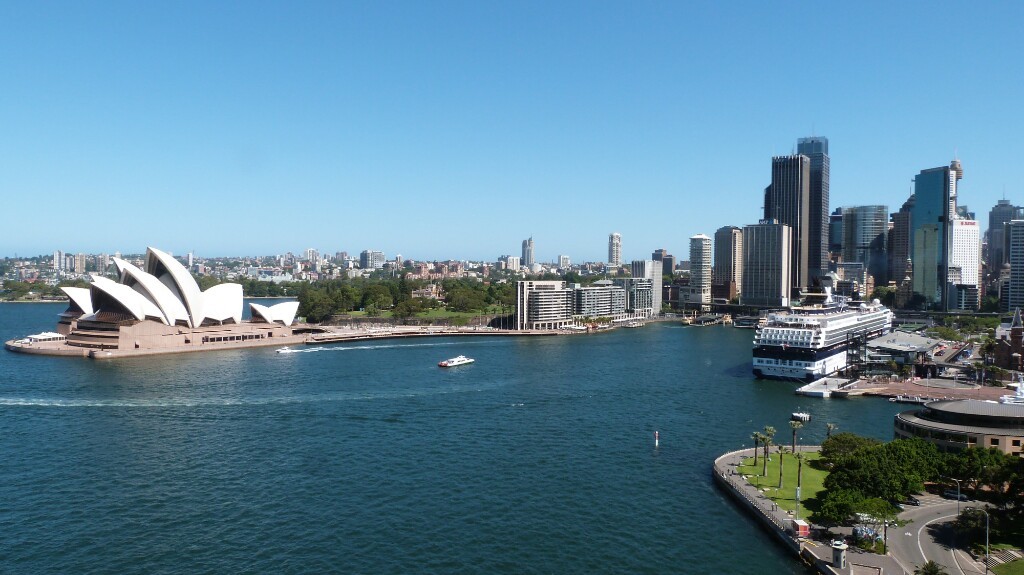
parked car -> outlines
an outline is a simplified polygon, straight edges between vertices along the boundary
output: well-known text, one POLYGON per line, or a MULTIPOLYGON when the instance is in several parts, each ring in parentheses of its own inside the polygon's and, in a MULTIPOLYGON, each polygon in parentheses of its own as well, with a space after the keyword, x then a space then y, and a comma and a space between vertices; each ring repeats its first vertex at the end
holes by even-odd
POLYGON ((919 506, 921 505, 920 500, 915 497, 912 495, 908 496, 904 504, 906 505, 919 506))
POLYGON ((960 493, 956 490, 949 489, 943 492, 942 497, 949 499, 953 499, 955 500, 959 498, 960 501, 968 501, 968 497, 964 494, 960 493))

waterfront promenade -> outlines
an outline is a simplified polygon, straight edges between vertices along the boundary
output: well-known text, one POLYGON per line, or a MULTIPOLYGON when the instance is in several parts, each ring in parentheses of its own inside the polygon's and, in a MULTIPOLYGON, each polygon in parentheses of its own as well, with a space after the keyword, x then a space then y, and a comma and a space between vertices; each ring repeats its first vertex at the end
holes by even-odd
MULTIPOLYGON (((726 491, 743 508, 784 546, 791 550, 801 561, 820 572, 828 575, 865 573, 890 575, 907 573, 898 562, 891 557, 866 552, 851 546, 847 550, 848 569, 842 570, 831 567, 832 553, 831 542, 796 536, 792 528, 793 515, 772 502, 768 496, 749 483, 737 470, 744 458, 754 457, 754 448, 749 448, 727 453, 716 459, 713 465, 713 472, 716 483, 726 491)), ((802 451, 817 451, 820 446, 797 446, 802 451)), ((812 534, 822 532, 812 526, 812 534)), ((836 529, 836 533, 845 534, 843 529, 836 529)))

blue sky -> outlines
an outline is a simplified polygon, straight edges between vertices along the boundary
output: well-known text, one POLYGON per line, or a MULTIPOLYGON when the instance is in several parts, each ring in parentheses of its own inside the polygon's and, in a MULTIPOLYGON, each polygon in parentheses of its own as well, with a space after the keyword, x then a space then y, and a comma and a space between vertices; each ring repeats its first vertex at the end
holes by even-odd
POLYGON ((537 260, 604 261, 609 232, 621 232, 625 259, 642 258, 660 246, 686 260, 690 235, 757 222, 773 154, 790 154, 797 138, 814 134, 830 138, 832 207, 882 203, 894 212, 907 197, 915 173, 960 158, 965 169, 960 198, 987 224, 987 210, 1001 197, 1024 204, 1024 65, 1024 3, 859 2, 391 2, 185 2, 153 3, 9 2, 0 4, 0 193, 2 197, 0 255, 32 255, 53 252, 140 252, 148 245, 206 256, 376 249, 417 259, 489 259, 519 252, 522 239, 534 236, 537 260))

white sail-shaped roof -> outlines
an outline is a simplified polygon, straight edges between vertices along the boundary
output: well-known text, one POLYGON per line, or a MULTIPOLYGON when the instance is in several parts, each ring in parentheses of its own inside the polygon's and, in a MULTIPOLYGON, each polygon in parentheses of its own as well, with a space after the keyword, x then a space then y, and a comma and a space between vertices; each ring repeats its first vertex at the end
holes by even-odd
POLYGON ((158 278, 183 303, 189 314, 192 326, 200 326, 204 317, 202 292, 189 271, 179 262, 170 255, 150 246, 147 250, 146 265, 146 272, 158 278), (162 266, 164 273, 159 273, 162 266))
POLYGON ((240 324, 243 310, 243 292, 241 284, 225 283, 212 286, 201 294, 203 314, 199 324, 205 319, 221 322, 231 319, 240 324))
POLYGON ((65 292, 78 308, 79 307, 86 315, 90 315, 94 312, 89 288, 71 287, 61 287, 61 290, 65 292))
MULTIPOLYGON (((126 285, 118 283, 101 276, 94 276, 90 289, 101 291, 117 301, 121 306, 139 320, 143 320, 147 318, 154 318, 168 325, 167 320, 158 306, 142 294, 126 285)), ((100 311, 98 308, 93 311, 100 311)))
POLYGON ((190 327, 194 326, 186 308, 180 299, 174 294, 172 290, 154 276, 147 273, 130 263, 119 258, 113 258, 114 265, 121 271, 121 282, 132 287, 147 297, 159 307, 170 325, 174 325, 179 321, 185 321, 190 327), (129 278, 136 282, 133 287, 129 278))
POLYGON ((250 303, 250 308, 253 318, 258 317, 263 318, 266 322, 271 323, 278 321, 287 326, 291 325, 297 312, 299 305, 298 301, 281 302, 269 307, 254 303, 250 303))

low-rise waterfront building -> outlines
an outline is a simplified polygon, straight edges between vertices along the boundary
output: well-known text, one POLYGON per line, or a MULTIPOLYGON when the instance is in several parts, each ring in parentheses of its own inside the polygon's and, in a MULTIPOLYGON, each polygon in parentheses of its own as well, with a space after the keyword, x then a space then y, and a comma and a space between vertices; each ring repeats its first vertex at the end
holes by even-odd
POLYGON ((562 329, 567 327, 573 323, 573 291, 567 288, 564 281, 552 280, 538 280, 534 281, 520 281, 516 283, 515 330, 562 329))
POLYGON ((944 400, 929 402, 919 409, 905 411, 895 415, 894 432, 896 438, 920 438, 935 444, 942 451, 959 450, 971 447, 996 448, 1010 455, 1021 456, 1024 437, 1024 404, 1013 402, 999 402, 976 400, 944 400))

